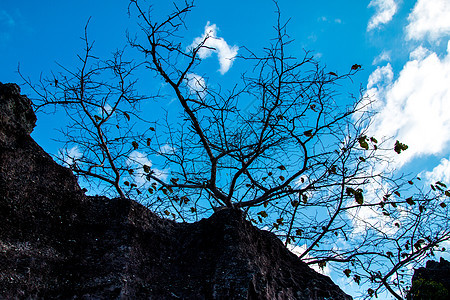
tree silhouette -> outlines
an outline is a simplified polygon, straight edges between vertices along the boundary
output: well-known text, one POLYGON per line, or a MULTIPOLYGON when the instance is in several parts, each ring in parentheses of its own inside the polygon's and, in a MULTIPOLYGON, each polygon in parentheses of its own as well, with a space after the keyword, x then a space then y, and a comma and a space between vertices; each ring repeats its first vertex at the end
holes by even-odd
POLYGON ((438 245, 450 238, 447 203, 450 193, 444 183, 435 183, 427 193, 406 176, 395 177, 383 168, 390 161, 386 153, 407 151, 407 146, 398 141, 383 140, 367 135, 372 113, 367 109, 372 100, 360 90, 358 95, 347 95, 341 91, 362 66, 354 63, 344 72, 329 71, 306 50, 298 58, 292 52, 292 42, 278 8, 273 40, 263 51, 257 53, 241 46, 239 56, 226 58, 247 68, 231 89, 225 89, 208 80, 207 74, 198 75, 202 61, 202 51, 215 51, 212 35, 207 34, 194 44, 181 38, 188 29, 185 19, 194 6, 194 2, 186 1, 176 4, 172 13, 161 19, 150 7, 135 0, 130 0, 129 14, 135 17, 141 30, 128 36, 129 45, 140 54, 127 61, 124 50, 117 51, 109 61, 94 57, 85 27, 85 50, 79 57, 81 64, 77 70, 64 69, 35 85, 26 80, 37 94, 36 110, 54 106, 65 109, 71 124, 63 131, 67 137, 64 156, 58 157, 95 190, 102 189, 110 195, 135 198, 159 213, 184 221, 196 220, 224 207, 243 210, 246 217, 258 226, 274 232, 307 263, 325 268, 328 264, 366 289, 364 296, 374 296, 385 290, 400 300, 408 290, 408 269, 436 251, 446 251, 438 245), (171 94, 158 92, 148 96, 138 95, 136 74, 144 69, 155 76, 171 94), (168 101, 174 98, 178 105, 177 120, 169 110, 162 119, 155 116, 145 117, 138 105, 152 101, 168 101))

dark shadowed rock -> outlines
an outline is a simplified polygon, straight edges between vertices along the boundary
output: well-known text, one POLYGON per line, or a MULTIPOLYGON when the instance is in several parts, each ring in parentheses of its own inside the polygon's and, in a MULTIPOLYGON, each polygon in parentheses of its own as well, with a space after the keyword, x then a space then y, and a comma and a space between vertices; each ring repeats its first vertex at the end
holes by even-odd
POLYGON ((407 299, 414 300, 426 300, 430 299, 435 300, 446 300, 450 299, 450 262, 442 258, 441 258, 439 262, 433 261, 428 261, 425 268, 422 267, 415 270, 412 280, 412 286, 407 299))
POLYGON ((273 234, 256 228, 243 218, 239 211, 227 209, 219 211, 209 218, 192 224, 175 222, 161 218, 133 200, 85 196, 71 171, 55 163, 30 136, 36 120, 28 99, 20 94, 20 90, 15 84, 0 84, 0 299, 352 299, 345 294, 327 277, 315 272, 286 249, 273 234))

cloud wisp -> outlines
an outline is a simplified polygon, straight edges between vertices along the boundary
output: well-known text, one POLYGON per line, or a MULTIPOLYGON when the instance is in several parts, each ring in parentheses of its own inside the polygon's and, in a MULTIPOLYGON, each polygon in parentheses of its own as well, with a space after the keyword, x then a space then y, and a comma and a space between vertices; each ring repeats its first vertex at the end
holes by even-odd
POLYGON ((217 36, 218 29, 216 24, 211 24, 208 21, 203 35, 194 39, 193 43, 187 49, 194 49, 200 45, 202 45, 198 53, 200 59, 204 59, 210 57, 213 53, 217 53, 218 58, 220 66, 219 71, 222 75, 229 71, 236 56, 239 48, 235 45, 230 47, 226 41, 222 38, 217 36))
POLYGON ((398 6, 395 0, 372 0, 367 7, 375 7, 376 11, 369 21, 367 28, 367 32, 375 29, 380 28, 381 25, 386 24, 390 22, 397 11, 398 10, 398 6))

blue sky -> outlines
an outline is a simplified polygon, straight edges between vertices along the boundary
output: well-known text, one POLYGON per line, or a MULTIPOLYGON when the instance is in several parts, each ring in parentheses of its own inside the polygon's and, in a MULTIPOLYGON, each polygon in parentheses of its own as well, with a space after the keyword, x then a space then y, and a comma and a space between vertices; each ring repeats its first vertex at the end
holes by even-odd
MULTIPOLYGON (((369 90, 371 95, 379 98, 377 109, 383 111, 377 118, 373 134, 397 138, 410 145, 410 149, 397 165, 408 172, 433 171, 445 181, 450 181, 449 153, 446 149, 450 140, 450 117, 446 117, 445 110, 449 108, 449 77, 447 48, 450 26, 447 16, 450 4, 444 0, 433 1, 421 0, 415 1, 381 0, 366 1, 354 0, 342 2, 323 0, 311 2, 282 0, 279 4, 283 17, 290 20, 288 30, 300 52, 304 49, 313 51, 316 57, 331 70, 343 73, 354 63, 362 64, 363 68, 349 88, 349 92, 356 92, 359 85, 369 90), (412 81, 437 85, 431 94, 427 87, 414 85, 412 81), (424 74, 432 67, 440 71, 435 74, 424 74), (389 123, 392 119, 402 120, 403 124, 389 123)), ((21 1, 3 0, 0 6, 0 55, 1 59, 0 80, 4 82, 22 82, 16 71, 19 63, 24 74, 36 81, 41 73, 48 74, 57 68, 56 62, 71 67, 76 61, 76 54, 82 50, 81 38, 86 21, 90 18, 89 35, 95 42, 96 54, 100 56, 109 54, 124 44, 126 29, 133 31, 134 21, 127 16, 127 4, 123 1, 47 1, 21 1)), ((229 46, 246 47, 257 51, 266 45, 273 33, 275 7, 272 1, 211 1, 199 0, 188 19, 189 31, 186 41, 201 36, 208 21, 219 29, 217 35, 225 40, 229 46)), ((56 152, 58 145, 48 140, 53 123, 40 119, 39 126, 34 135, 49 152, 56 152)), ((243 69, 235 64, 230 70, 218 77, 221 82, 230 82, 243 69)), ((206 61, 211 73, 217 75, 219 65, 214 56, 206 61)), ((169 6, 165 4, 154 7, 160 11, 167 10, 169 6)))
MULTIPOLYGON (((419 174, 431 183, 438 180, 450 183, 450 76, 450 56, 448 46, 450 34, 450 2, 446 0, 366 0, 333 1, 329 0, 307 1, 280 0, 279 5, 284 19, 290 19, 288 31, 299 54, 305 49, 313 51, 316 57, 332 71, 345 74, 354 63, 361 64, 363 68, 348 86, 348 92, 357 93, 360 86, 366 89, 366 94, 377 100, 372 108, 379 112, 370 130, 371 134, 378 137, 392 137, 410 145, 401 157, 396 157, 393 166, 401 172, 419 174)), ((76 54, 82 51, 83 45, 81 39, 86 21, 91 17, 88 34, 95 42, 97 56, 107 55, 125 43, 126 30, 134 31, 134 21, 128 18, 126 1, 111 0, 107 1, 24 1, 2 0, 0 4, 0 82, 23 83, 16 71, 19 63, 22 72, 34 81, 38 80, 41 73, 47 74, 58 68, 55 62, 71 67, 76 61, 76 54)), ((217 37, 221 40, 224 51, 242 51, 243 45, 256 51, 267 45, 274 32, 272 28, 276 19, 274 3, 268 0, 250 1, 215 1, 197 0, 195 8, 186 21, 190 30, 185 38, 187 46, 203 34, 207 25, 215 27, 217 37)), ((51 140, 56 134, 55 127, 65 122, 62 118, 41 116, 33 135, 46 150, 54 154, 58 151, 59 144, 51 140)), ((215 53, 208 57, 205 53, 205 71, 225 85, 230 84, 243 70, 239 62, 226 66, 221 65, 215 53)), ((166 1, 155 6, 155 11, 167 11, 166 1)), ((152 78, 143 77, 140 81, 150 85, 152 78)), ((23 94, 31 93, 27 87, 23 86, 23 94)))

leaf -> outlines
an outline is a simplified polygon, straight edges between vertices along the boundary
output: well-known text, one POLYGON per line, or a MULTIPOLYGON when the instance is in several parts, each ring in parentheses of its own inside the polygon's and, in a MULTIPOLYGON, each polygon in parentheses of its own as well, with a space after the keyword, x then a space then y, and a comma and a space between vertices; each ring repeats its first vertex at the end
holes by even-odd
POLYGON ((268 172, 268 176, 272 176, 274 174, 272 172, 268 172))
POLYGON ((295 200, 293 201, 291 201, 291 205, 294 207, 298 207, 299 205, 299 201, 295 200))
POLYGON ((302 201, 305 205, 306 204, 308 199, 307 195, 303 194, 302 197, 302 201))
POLYGON ((102 120, 102 118, 97 115, 94 115, 94 117, 97 122, 102 120))
POLYGON ((313 134, 312 133, 313 130, 311 128, 310 130, 304 131, 304 135, 308 137, 312 137, 313 134))
POLYGON ((401 196, 400 192, 396 191, 393 193, 399 197, 401 196))
POLYGON ((374 290, 370 288, 367 290, 367 292, 370 297, 373 296, 374 292, 374 290))
POLYGON ((152 131, 155 131, 155 128, 153 127, 148 128, 152 131))
POLYGON ((376 143, 374 144, 378 143, 377 139, 374 137, 372 137, 370 138, 371 142, 376 143))
POLYGON ((329 170, 329 173, 332 174, 336 174, 336 166, 334 165, 332 165, 329 170))
POLYGON ((129 186, 131 184, 127 181, 125 181, 124 184, 125 186, 129 186))
POLYGON ((132 147, 133 145, 134 150, 138 149, 139 146, 137 142, 135 141, 132 142, 132 147))
POLYGON ((440 181, 438 181, 434 184, 438 185, 443 186, 441 187, 447 188, 446 184, 445 184, 440 181))
POLYGON ((400 223, 396 222, 393 224, 398 228, 400 228, 400 223))
POLYGON ((301 236, 303 232, 303 230, 301 229, 297 229, 296 231, 296 235, 299 236, 301 236))
POLYGON ((411 185, 413 185, 414 184, 412 180, 410 180, 407 182, 411 185))
POLYGON ((443 193, 445 193, 445 196, 450 197, 450 191, 448 190, 447 190, 443 193))
POLYGON ((123 112, 124 116, 126 117, 128 121, 130 121, 130 117, 128 113, 127 112, 123 112))
POLYGON ((128 173, 131 175, 133 175, 134 171, 133 169, 128 169, 128 173))
POLYGON ((439 204, 441 205, 440 206, 443 208, 445 208, 447 205, 443 202, 439 204))
POLYGON ((351 70, 356 70, 362 67, 362 66, 358 64, 354 64, 353 66, 352 64, 351 70))
POLYGON ((277 224, 282 225, 283 225, 284 218, 283 220, 283 218, 279 218, 276 220, 277 224))
POLYGON ((388 257, 393 257, 393 253, 389 251, 387 252, 386 253, 387 257, 390 258, 388 257))
POLYGON ((410 197, 405 200, 407 204, 412 205, 416 204, 415 203, 415 201, 413 201, 412 197, 410 197))
POLYGON ((403 151, 404 151, 409 148, 408 147, 407 145, 402 143, 397 140, 394 147, 394 151, 398 154, 399 154, 403 151))
POLYGON ((431 189, 434 191, 436 191, 436 189, 434 185, 430 185, 431 189))
POLYGON ((264 208, 267 208, 269 202, 267 201, 266 200, 263 204, 264 208))
POLYGON ((145 173, 149 173, 151 169, 150 170, 150 166, 146 165, 143 165, 143 169, 145 173))
POLYGON ((133 183, 129 186, 132 188, 134 188, 138 186, 134 183, 133 183))
POLYGON ((170 215, 170 212, 167 210, 166 210, 163 212, 167 215, 170 215))
POLYGON ((149 138, 148 137, 146 142, 147 146, 150 146, 151 144, 151 139, 149 138))
POLYGON ((339 76, 334 72, 329 72, 328 74, 333 76, 337 76, 335 77, 339 76))
POLYGON ((345 277, 350 277, 351 271, 350 269, 346 269, 342 272, 347 276, 345 277))
POLYGON ((359 159, 360 161, 365 162, 366 160, 364 157, 360 156, 359 159))
POLYGON ((278 169, 282 170, 286 170, 285 166, 281 165, 277 167, 278 169))
POLYGON ((148 192, 151 194, 153 194, 154 190, 152 188, 148 188, 148 192))
POLYGON ((359 285, 360 283, 361 277, 358 275, 354 275, 354 277, 353 278, 355 282, 359 285))
POLYGON ((322 268, 326 267, 326 261, 322 261, 318 263, 319 268, 324 269, 322 268))
POLYGON ((268 215, 266 211, 261 211, 257 213, 259 215, 264 218, 268 217, 268 215))
POLYGON ((416 249, 417 250, 421 249, 422 248, 422 244, 426 242, 422 239, 419 239, 414 245, 414 246, 416 249))
POLYGON ((365 135, 358 137, 358 140, 360 147, 366 150, 370 149, 369 148, 369 146, 367 142, 367 137, 365 135))
POLYGON ((286 180, 285 179, 285 177, 283 176, 279 176, 279 179, 282 181, 286 180))
POLYGON ((425 207, 423 205, 419 205, 419 211, 421 214, 424 210, 425 212, 425 207))
POLYGON ((193 214, 194 213, 197 211, 195 207, 191 207, 190 210, 193 214))

